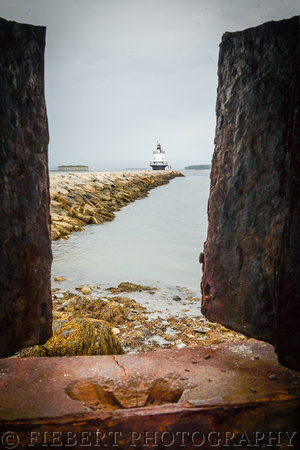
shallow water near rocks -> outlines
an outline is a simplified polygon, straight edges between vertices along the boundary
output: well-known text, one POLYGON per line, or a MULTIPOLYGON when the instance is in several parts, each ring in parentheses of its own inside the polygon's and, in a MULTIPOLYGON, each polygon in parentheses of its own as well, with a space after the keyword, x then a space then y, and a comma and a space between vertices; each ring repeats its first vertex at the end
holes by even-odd
MULTIPOLYGON (((181 312, 184 308, 185 299, 177 302, 171 299, 175 296, 184 297, 193 296, 200 297, 201 266, 198 261, 199 255, 203 248, 207 230, 207 203, 209 191, 210 170, 182 171, 185 177, 173 179, 169 184, 158 187, 149 192, 149 196, 128 205, 116 213, 116 217, 113 222, 107 222, 102 225, 88 225, 83 232, 73 233, 67 241, 57 241, 52 243, 53 256, 52 275, 66 277, 66 282, 52 282, 52 288, 73 289, 78 284, 92 284, 96 286, 115 286, 124 281, 158 287, 161 295, 155 295, 148 299, 149 305, 155 303, 155 310, 163 310, 165 314, 170 307, 172 314, 181 312)), ((200 303, 189 302, 190 314, 199 314, 200 303)), ((144 294, 137 301, 144 302, 144 294)), ((140 293, 135 293, 133 298, 140 293)))
MULTIPOLYGON (((247 339, 241 335, 209 321, 200 314, 192 311, 199 308, 199 298, 191 297, 187 288, 176 287, 177 293, 182 295, 170 296, 170 292, 152 287, 133 284, 124 282, 117 287, 94 286, 90 285, 75 287, 76 293, 59 289, 53 289, 53 301, 54 307, 53 311, 54 325, 58 323, 58 330, 71 319, 96 320, 103 320, 109 323, 112 333, 118 337, 118 341, 125 353, 132 352, 158 351, 162 349, 177 348, 183 348, 187 346, 208 345, 236 340, 247 339)), ((35 353, 46 350, 43 348, 30 350, 30 356, 26 350, 20 357, 33 356, 40 356, 35 353)), ((57 350, 49 342, 48 351, 53 355, 57 350)), ((69 349, 64 345, 65 350, 74 352, 73 348, 69 349)), ((95 347, 94 352, 101 351, 95 347)))
MULTIPOLYGON (((149 319, 154 319, 158 318, 165 319, 172 316, 181 317, 192 317, 190 318, 202 317, 200 310, 200 297, 194 297, 194 291, 180 286, 161 286, 159 282, 150 284, 153 289, 152 291, 145 290, 130 292, 122 292, 118 294, 111 293, 109 290, 110 286, 103 284, 95 286, 91 285, 92 293, 87 296, 92 299, 91 300, 104 297, 108 299, 112 299, 118 297, 122 298, 124 296, 133 300, 145 307, 149 312, 147 315, 149 319)), ((56 283, 59 287, 60 291, 65 291, 65 282, 56 283)), ((74 287, 69 290, 70 293, 78 294, 79 286, 74 287)))

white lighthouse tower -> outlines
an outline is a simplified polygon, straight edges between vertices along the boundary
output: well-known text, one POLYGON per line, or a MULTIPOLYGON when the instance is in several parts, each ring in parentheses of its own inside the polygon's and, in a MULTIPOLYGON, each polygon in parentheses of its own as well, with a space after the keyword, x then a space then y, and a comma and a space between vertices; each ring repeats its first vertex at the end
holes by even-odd
POLYGON ((165 160, 165 153, 161 148, 161 146, 158 142, 156 150, 153 151, 153 159, 154 160, 150 161, 150 166, 151 166, 153 170, 166 170, 164 169, 168 166, 168 162, 166 161, 165 160))

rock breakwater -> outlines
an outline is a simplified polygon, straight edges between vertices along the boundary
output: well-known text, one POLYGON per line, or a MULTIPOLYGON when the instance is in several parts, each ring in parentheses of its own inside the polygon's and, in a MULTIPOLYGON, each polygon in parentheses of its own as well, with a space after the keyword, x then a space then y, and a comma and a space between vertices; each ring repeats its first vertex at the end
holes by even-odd
POLYGON ((146 197, 149 191, 154 188, 168 183, 172 178, 183 176, 179 171, 169 170, 171 171, 108 172, 79 173, 55 174, 50 174, 50 193, 51 201, 50 205, 51 217, 51 240, 67 239, 70 234, 75 231, 82 231, 87 224, 101 224, 107 221, 113 220, 115 216, 114 212, 119 210, 129 203, 141 198, 146 197))

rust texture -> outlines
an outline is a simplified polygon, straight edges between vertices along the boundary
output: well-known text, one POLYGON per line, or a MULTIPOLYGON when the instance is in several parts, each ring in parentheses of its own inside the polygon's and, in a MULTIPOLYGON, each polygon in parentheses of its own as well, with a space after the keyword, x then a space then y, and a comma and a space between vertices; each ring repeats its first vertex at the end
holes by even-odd
POLYGON ((48 129, 44 93, 44 64, 45 28, 20 24, 0 19, 0 218, 0 357, 11 355, 20 348, 44 342, 51 336, 52 305, 51 301, 50 284, 51 251, 50 242, 48 167, 47 163, 48 147, 48 129))
POLYGON ((35 449, 53 445, 53 439, 57 445, 81 449, 83 443, 102 448, 114 448, 113 438, 117 448, 233 448, 248 448, 243 433, 247 432, 247 437, 255 447, 264 448, 268 442, 268 433, 272 430, 274 448, 278 448, 278 435, 283 449, 292 439, 290 448, 299 449, 300 386, 300 373, 284 367, 277 362, 273 346, 251 339, 247 341, 203 347, 190 347, 185 349, 113 356, 85 356, 81 357, 4 359, 0 363, 0 436, 9 430, 17 434, 20 446, 27 447, 31 442, 35 449))
POLYGON ((275 345, 281 362, 295 369, 300 369, 300 298, 300 245, 299 238, 300 202, 299 179, 300 167, 299 145, 300 141, 299 48, 299 16, 287 20, 266 23, 258 27, 235 33, 226 33, 223 37, 219 52, 216 141, 212 165, 210 195, 208 209, 209 226, 204 252, 202 287, 202 312, 208 318, 235 330, 266 341, 275 345))

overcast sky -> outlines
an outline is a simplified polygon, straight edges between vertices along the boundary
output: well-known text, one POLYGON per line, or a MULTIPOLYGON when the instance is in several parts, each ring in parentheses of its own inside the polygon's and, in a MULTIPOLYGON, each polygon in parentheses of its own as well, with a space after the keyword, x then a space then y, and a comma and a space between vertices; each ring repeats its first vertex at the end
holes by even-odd
POLYGON ((0 16, 6 19, 47 26, 45 63, 46 71, 46 98, 50 133, 49 164, 51 169, 61 164, 88 164, 91 170, 119 170, 131 167, 148 168, 152 153, 159 141, 172 168, 181 169, 186 165, 210 163, 213 151, 217 78, 218 47, 224 32, 242 30, 272 20, 278 20, 300 14, 300 0, 0 0, 0 16))

